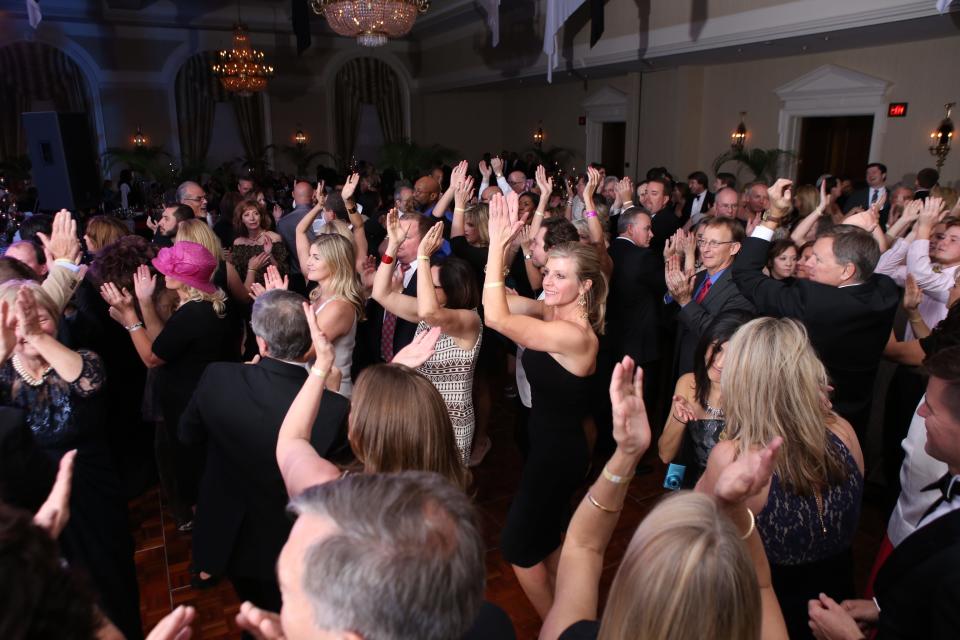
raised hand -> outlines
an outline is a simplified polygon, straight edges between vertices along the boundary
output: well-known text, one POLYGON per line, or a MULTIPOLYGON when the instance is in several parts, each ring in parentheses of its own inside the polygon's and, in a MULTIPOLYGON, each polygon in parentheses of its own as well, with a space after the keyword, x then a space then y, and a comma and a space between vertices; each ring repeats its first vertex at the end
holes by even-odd
POLYGON ((395 354, 391 363, 402 364, 411 368, 417 368, 431 358, 435 352, 435 347, 441 333, 441 328, 437 326, 415 337, 413 341, 395 354))
POLYGON ((315 360, 314 367, 329 372, 334 361, 335 355, 334 349, 332 344, 327 338, 319 327, 314 310, 309 303, 303 302, 303 308, 310 331, 315 355, 315 360))
POLYGON ((107 282, 102 285, 100 290, 101 296, 110 307, 122 313, 128 312, 134 310, 134 302, 133 297, 126 288, 120 289, 112 282, 107 282))
POLYGON ((350 200, 352 198, 359 183, 360 178, 359 173, 352 173, 346 180, 341 192, 341 196, 344 201, 350 200))
POLYGON ((751 215, 747 221, 746 230, 745 232, 747 237, 751 236, 753 232, 756 228, 761 223, 762 219, 762 213, 758 212, 758 213, 751 215))
POLYGON ((16 333, 18 338, 22 340, 27 340, 33 337, 43 334, 36 302, 33 292, 26 286, 21 286, 17 293, 15 304, 16 326, 16 333))
POLYGON ((70 514, 70 500, 74 462, 78 450, 74 449, 64 454, 59 463, 59 467, 55 482, 46 499, 34 516, 33 523, 42 528, 56 541, 69 520, 70 514))
POLYGON ((443 221, 437 223, 422 237, 418 250, 418 255, 431 256, 442 246, 443 240, 443 221))
POLYGON ((667 287, 671 295, 675 301, 682 306, 688 304, 692 299, 694 288, 694 284, 695 274, 682 272, 680 261, 680 256, 675 254, 668 259, 667 266, 665 273, 667 287))
POLYGON ((923 296, 923 292, 917 283, 915 278, 912 274, 908 274, 905 283, 905 289, 902 303, 903 309, 909 313, 917 312, 918 308, 923 296))
POLYGON ((816 210, 821 211, 819 212, 825 211, 830 202, 830 195, 826 188, 827 180, 825 177, 821 182, 820 186, 819 201, 816 210))
POLYGON ((153 233, 155 233, 158 227, 158 222, 154 221, 150 215, 147 215, 146 218, 145 223, 149 230, 153 233))
POLYGON ((278 223, 283 215, 283 211, 282 207, 278 204, 274 204, 272 211, 272 215, 276 223, 278 223))
POLYGON ((5 362, 13 352, 16 346, 18 341, 16 333, 16 316, 15 312, 6 300, 0 303, 0 363, 5 362))
POLYGON ((642 369, 636 367, 634 361, 627 355, 621 362, 616 364, 612 377, 609 390, 613 415, 613 435, 619 449, 630 456, 642 457, 651 443, 651 432, 642 393, 643 377, 642 369))
POLYGON ((504 167, 503 160, 498 156, 491 159, 491 167, 493 171, 497 177, 502 176, 504 167))
POLYGON ((714 486, 714 495, 719 499, 729 503, 740 503, 761 492, 769 483, 773 473, 778 453, 783 442, 783 438, 777 435, 766 447, 756 450, 748 450, 742 453, 721 472, 714 486))
POLYGON ((671 237, 667 238, 664 246, 663 255, 664 259, 668 260, 676 251, 677 233, 674 233, 671 237))
POLYGON ((792 206, 792 181, 784 178, 778 178, 772 186, 768 188, 768 193, 771 209, 776 217, 781 217, 787 214, 792 206))
POLYGON ((386 223, 388 238, 388 244, 395 250, 406 240, 406 232, 400 224, 398 212, 395 208, 391 208, 387 214, 386 223))
POLYGON ((247 600, 241 606, 235 620, 238 627, 252 636, 257 640, 285 640, 285 636, 282 628, 279 614, 260 609, 247 600))
POLYGON ((50 236, 43 233, 36 234, 42 243, 44 248, 55 259, 65 259, 77 263, 81 255, 81 249, 77 234, 77 224, 68 210, 62 209, 55 215, 50 236))
POLYGON ((287 290, 289 286, 289 279, 285 274, 282 278, 279 271, 275 265, 271 265, 267 267, 264 278, 264 287, 265 291, 277 289, 287 290))
POLYGON ((923 234, 924 229, 928 235, 939 222, 944 212, 942 198, 929 196, 923 201, 917 201, 922 203, 918 217, 918 234, 923 234))
POLYGON ((489 166, 485 160, 481 160, 478 164, 478 168, 485 182, 486 180, 488 183, 491 175, 491 170, 489 166))
POLYGON ((192 630, 190 626, 195 619, 196 611, 194 607, 181 605, 175 609, 164 617, 151 631, 145 640, 187 640, 192 637, 192 630))
POLYGON ((879 211, 874 205, 867 210, 849 216, 843 220, 843 224, 859 227, 870 233, 874 230, 879 223, 879 211))
POLYGON ((465 209, 468 203, 473 196, 474 190, 474 178, 468 175, 464 177, 462 181, 454 187, 454 201, 456 209, 465 209))
POLYGON ((467 160, 462 160, 459 164, 452 169, 450 181, 450 188, 455 189, 462 183, 466 176, 469 166, 467 160))
POLYGON ((633 202, 633 191, 634 187, 632 181, 629 177, 625 177, 620 180, 617 186, 617 191, 621 204, 621 206, 628 202, 633 202))
POLYGON ((495 193, 489 204, 489 212, 488 229, 490 246, 505 249, 510 245, 514 236, 518 234, 523 225, 522 221, 518 220, 517 213, 517 195, 511 192, 513 206, 511 207, 511 198, 495 193))
POLYGON ((249 287, 248 291, 250 298, 254 300, 265 293, 267 289, 266 290, 265 286, 255 282, 249 287))
POLYGON ((591 198, 595 193, 601 181, 600 173, 597 169, 588 166, 587 171, 588 179, 583 194, 584 199, 591 198))
POLYGON ((134 292, 138 300, 143 301, 152 300, 155 291, 157 280, 156 276, 151 273, 149 267, 145 264, 139 266, 133 277, 134 285, 134 292))
POLYGON ((541 197, 549 197, 553 190, 553 179, 547 177, 546 171, 543 165, 539 165, 535 172, 535 180, 540 192, 541 197))

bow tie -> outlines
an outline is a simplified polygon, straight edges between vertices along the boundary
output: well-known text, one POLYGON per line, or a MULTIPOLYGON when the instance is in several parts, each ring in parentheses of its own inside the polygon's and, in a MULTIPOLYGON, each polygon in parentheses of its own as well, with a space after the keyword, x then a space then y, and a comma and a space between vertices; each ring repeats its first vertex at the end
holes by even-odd
POLYGON ((960 482, 955 481, 957 478, 951 475, 949 471, 936 481, 922 488, 921 492, 939 490, 941 494, 925 512, 918 522, 918 525, 925 518, 936 510, 939 506, 945 502, 949 503, 954 498, 960 495, 960 482))

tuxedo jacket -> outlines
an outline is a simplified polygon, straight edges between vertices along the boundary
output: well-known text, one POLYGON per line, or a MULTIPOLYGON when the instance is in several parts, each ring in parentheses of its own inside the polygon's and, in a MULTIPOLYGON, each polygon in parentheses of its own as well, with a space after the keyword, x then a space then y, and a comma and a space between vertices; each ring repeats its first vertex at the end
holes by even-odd
POLYGON ((648 248, 638 246, 625 238, 615 238, 610 245, 609 253, 614 265, 610 285, 607 307, 607 333, 616 352, 617 360, 628 354, 638 363, 647 363, 659 359, 659 317, 665 290, 664 265, 662 257, 648 248))
MULTIPOLYGON (((865 210, 869 208, 870 204, 869 200, 870 194, 870 187, 852 192, 846 200, 843 207, 844 214, 856 207, 859 207, 865 210)), ((889 215, 891 204, 891 191, 889 187, 885 187, 886 191, 886 200, 883 207, 880 211, 880 222, 883 228, 886 228, 886 223, 889 215)))
MULTIPOLYGON (((715 195, 713 192, 705 191, 703 204, 701 205, 700 212, 701 214, 705 214, 714 203, 715 195)), ((685 219, 689 219, 692 213, 692 208, 695 197, 691 193, 687 198, 683 208, 683 215, 685 219)))
POLYGON ((885 346, 888 340, 899 301, 899 289, 890 277, 874 274, 862 284, 840 288, 800 279, 779 281, 766 276, 761 272, 767 261, 769 242, 760 238, 746 238, 732 268, 732 277, 743 296, 753 303, 758 314, 794 318, 805 324, 811 342, 830 375, 834 389, 833 409, 852 423, 861 437, 868 418, 875 376, 885 346))
MULTIPOLYGON (((275 562, 293 524, 286 512, 288 497, 275 457, 278 433, 284 417, 308 375, 304 367, 265 357, 259 364, 215 363, 208 365, 180 421, 179 438, 186 443, 206 442, 207 455, 199 492, 193 537, 193 549, 197 568, 216 575, 225 574, 267 580, 275 580, 275 562)), ((320 455, 327 457, 345 441, 348 400, 336 393, 324 391, 319 412, 313 427, 311 442, 320 455)))
POLYGON ((653 234, 653 239, 651 240, 650 247, 654 252, 662 255, 666 242, 678 229, 682 228, 689 218, 689 215, 684 215, 680 217, 676 216, 674 210, 674 203, 668 202, 666 206, 653 217, 651 227, 653 234))
MULTIPOLYGON (((384 362, 381 352, 381 337, 383 326, 384 308, 371 298, 367 302, 365 310, 366 321, 358 326, 358 349, 364 350, 355 357, 355 364, 361 367, 366 365, 384 362)), ((397 317, 393 342, 394 354, 412 342, 418 324, 410 322, 397 317)), ((417 294, 417 278, 415 273, 409 283, 403 290, 404 294, 415 298, 417 294)))
POLYGON ((877 640, 916 638, 956 638, 960 633, 960 511, 955 510, 917 529, 896 547, 878 572, 874 585, 876 600, 880 608, 877 640))
MULTIPOLYGON (((731 268, 728 268, 713 284, 702 301, 698 303, 695 299, 679 309, 678 318, 678 330, 675 349, 675 379, 684 374, 693 371, 694 361, 694 353, 701 337, 707 328, 720 313, 733 310, 742 310, 753 312, 754 308, 750 301, 742 295, 732 281, 731 268)), ((707 277, 707 270, 697 273, 694 284, 694 294, 707 277)))

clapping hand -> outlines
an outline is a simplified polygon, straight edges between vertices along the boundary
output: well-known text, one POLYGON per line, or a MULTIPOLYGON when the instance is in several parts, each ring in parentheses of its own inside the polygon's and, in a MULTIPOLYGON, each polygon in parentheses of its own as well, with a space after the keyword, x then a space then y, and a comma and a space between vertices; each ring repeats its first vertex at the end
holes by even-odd
POLYGON ((830 195, 826 187, 827 180, 825 177, 821 182, 820 186, 819 201, 815 211, 822 213, 830 203, 830 195))
POLYGON ((483 178, 483 181, 489 182, 491 174, 491 170, 489 166, 485 160, 481 160, 478 164, 478 168, 483 178))
POLYGON ((352 173, 345 181, 341 194, 342 199, 346 202, 352 198, 359 183, 360 178, 359 173, 352 173))
POLYGON ((441 328, 438 326, 432 328, 428 331, 420 334, 414 338, 412 342, 396 353, 391 363, 400 364, 416 369, 428 360, 434 355, 436 344, 441 334, 441 328))
POLYGON ((17 293, 15 304, 16 326, 16 334, 18 339, 26 341, 44 333, 40 325, 40 319, 35 298, 32 291, 26 286, 21 286, 17 293))
POLYGON ((491 168, 497 177, 502 176, 504 167, 503 160, 498 156, 491 159, 491 168))
POLYGON ((248 261, 247 268, 248 266, 248 272, 254 272, 252 273, 260 272, 270 261, 270 253, 262 252, 251 257, 248 261))
POLYGON ((418 250, 418 255, 425 256, 431 256, 442 246, 443 240, 443 221, 437 223, 422 237, 418 250))
POLYGON ((613 435, 619 449, 625 454, 639 458, 645 453, 651 441, 651 432, 642 393, 643 377, 643 370, 636 367, 634 361, 627 355, 621 362, 616 364, 612 377, 609 390, 613 416, 613 435))
POLYGON ((389 250, 391 248, 395 251, 406 239, 406 233, 400 223, 399 216, 395 208, 391 208, 388 212, 386 222, 387 222, 386 229, 387 230, 389 250))
POLYGON ((157 280, 156 276, 151 274, 149 267, 145 264, 139 266, 133 277, 134 291, 137 299, 142 302, 151 301, 155 291, 157 280))
POLYGON ((543 165, 539 165, 535 172, 535 178, 540 194, 541 198, 548 198, 553 191, 553 181, 552 177, 547 177, 546 171, 543 165))
POLYGON ((714 494, 718 499, 731 504, 741 503, 758 494, 769 484, 774 470, 778 453, 783 442, 783 437, 777 436, 764 448, 755 450, 751 449, 743 452, 721 472, 713 488, 714 494))
POLYGON ((919 212, 917 229, 918 236, 928 238, 933 229, 939 222, 944 214, 942 198, 929 196, 923 201, 919 212))
POLYGON ((37 237, 41 240, 45 251, 55 260, 64 259, 78 264, 81 256, 81 249, 77 234, 77 224, 68 210, 62 209, 54 217, 50 237, 43 233, 37 233, 37 237))
POLYGON ((450 184, 450 189, 455 189, 463 182, 466 177, 469 166, 467 160, 463 160, 455 166, 451 171, 450 184))
POLYGON ((683 306, 689 303, 692 299, 694 288, 694 284, 695 274, 682 271, 680 263, 680 256, 673 255, 668 258, 666 273, 665 271, 666 283, 670 294, 677 303, 683 306))
POLYGON ((629 177, 625 177, 619 181, 617 188, 618 197, 620 201, 620 205, 623 206, 628 202, 633 202, 633 191, 634 187, 632 181, 629 177))
POLYGON ((786 215, 792 207, 792 181, 784 178, 778 178, 772 186, 768 188, 768 195, 770 203, 770 207, 775 217, 782 217, 786 215))
POLYGON ((495 194, 489 204, 489 215, 488 228, 490 247, 500 247, 503 251, 507 248, 523 226, 525 221, 518 219, 518 196, 513 191, 505 197, 500 194, 495 194))
POLYGON ((124 325, 131 324, 136 322, 136 315, 133 297, 126 288, 121 289, 111 282, 107 282, 102 285, 100 291, 102 299, 112 308, 110 314, 113 319, 124 325))
POLYGON ((467 175, 457 185, 453 186, 454 190, 454 197, 455 209, 465 209, 468 203, 473 196, 474 188, 474 177, 467 175))
POLYGON ((905 289, 902 304, 904 310, 911 314, 917 312, 918 308, 923 296, 923 293, 916 280, 912 274, 908 274, 905 283, 905 289))
POLYGON ((264 278, 265 289, 266 291, 277 289, 287 290, 289 286, 289 278, 285 275, 281 277, 279 270, 274 264, 267 267, 267 268, 264 278))
POLYGON ((591 166, 588 166, 587 171, 588 178, 586 186, 583 193, 583 197, 585 201, 589 198, 592 198, 601 182, 600 171, 591 166))
POLYGON ((844 219, 843 224, 859 227, 871 234, 879 223, 879 212, 874 205, 867 210, 851 215, 844 219))
POLYGON ((241 606, 235 620, 238 627, 258 640, 285 640, 285 636, 282 628, 279 614, 258 608, 246 600, 241 606))

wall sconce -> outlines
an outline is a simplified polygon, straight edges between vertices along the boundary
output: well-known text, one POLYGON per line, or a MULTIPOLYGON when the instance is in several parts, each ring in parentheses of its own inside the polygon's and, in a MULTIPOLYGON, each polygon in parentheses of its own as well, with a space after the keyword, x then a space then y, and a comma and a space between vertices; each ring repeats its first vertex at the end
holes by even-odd
POLYGON ((308 139, 307 135, 302 131, 299 127, 293 138, 298 147, 304 147, 308 139))
POLYGON ((542 146, 544 139, 544 133, 541 122, 536 130, 533 135, 533 140, 534 144, 539 150, 542 146))
POLYGON ((744 123, 744 119, 747 112, 741 110, 740 115, 741 121, 735 130, 731 135, 731 147, 736 151, 742 151, 744 147, 748 131, 744 123))
POLYGON ((138 125, 135 133, 132 139, 133 144, 137 149, 141 149, 146 145, 148 141, 142 132, 141 126, 138 125))
POLYGON ((952 139, 955 130, 954 125, 950 117, 952 109, 956 104, 954 101, 945 105, 946 113, 938 128, 930 134, 933 143, 929 148, 930 153, 936 158, 936 165, 938 172, 941 171, 946 158, 949 153, 952 139))

